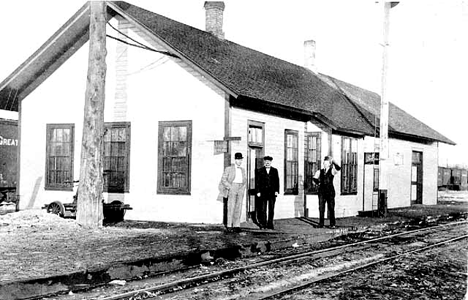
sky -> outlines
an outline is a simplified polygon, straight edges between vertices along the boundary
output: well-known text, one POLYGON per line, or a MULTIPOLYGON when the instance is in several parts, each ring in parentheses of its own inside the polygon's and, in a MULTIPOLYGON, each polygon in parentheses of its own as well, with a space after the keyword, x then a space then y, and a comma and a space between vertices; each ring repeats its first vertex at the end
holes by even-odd
MULTIPOLYGON (((456 146, 440 144, 439 165, 463 165, 468 167, 468 136, 462 123, 468 112, 468 0, 403 0, 390 11, 387 86, 388 100, 456 143, 456 146)), ((311 39, 316 41, 316 65, 319 72, 381 94, 383 5, 374 0, 225 0, 224 25, 225 38, 242 45, 302 66, 304 61, 303 42, 311 39)), ((9 75, 37 49, 84 4, 83 0, 27 0, 17 1, 9 0, 2 3, 0 62, 0 82, 9 75)), ((205 30, 204 0, 128 0, 133 4, 194 27, 205 30)))

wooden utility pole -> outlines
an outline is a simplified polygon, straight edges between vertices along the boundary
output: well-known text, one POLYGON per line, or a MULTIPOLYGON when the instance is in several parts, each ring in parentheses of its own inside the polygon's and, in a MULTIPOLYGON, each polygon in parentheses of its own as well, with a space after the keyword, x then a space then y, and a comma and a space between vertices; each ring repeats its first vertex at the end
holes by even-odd
POLYGON ((106 49, 106 5, 105 1, 89 1, 90 9, 89 51, 87 81, 85 99, 83 130, 81 157, 80 181, 78 189, 77 211, 77 215, 76 219, 79 224, 86 227, 94 228, 102 226, 103 216, 102 194, 103 192, 103 169, 102 162, 104 127, 105 80, 106 76, 106 64, 105 60, 107 52, 106 49))
POLYGON ((383 49, 382 62, 381 91, 380 128, 379 167, 379 192, 378 211, 380 216, 385 216, 387 212, 388 183, 389 151, 388 130, 389 110, 389 104, 387 92, 387 80, 388 58, 389 35, 390 9, 398 4, 397 0, 393 2, 385 1, 383 3, 383 40, 382 45, 383 49))

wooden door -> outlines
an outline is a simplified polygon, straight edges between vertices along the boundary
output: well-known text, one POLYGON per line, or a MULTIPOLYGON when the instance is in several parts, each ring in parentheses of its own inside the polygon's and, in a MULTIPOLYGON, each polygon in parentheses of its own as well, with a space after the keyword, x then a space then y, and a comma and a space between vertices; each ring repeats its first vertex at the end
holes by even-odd
POLYGON ((247 183, 248 181, 246 200, 247 198, 246 205, 247 221, 253 220, 256 221, 254 218, 256 193, 255 190, 255 181, 257 169, 263 167, 264 145, 264 123, 248 120, 248 138, 247 161, 247 183))
POLYGON ((413 151, 412 156, 411 182, 411 204, 422 204, 423 192, 423 152, 413 151))

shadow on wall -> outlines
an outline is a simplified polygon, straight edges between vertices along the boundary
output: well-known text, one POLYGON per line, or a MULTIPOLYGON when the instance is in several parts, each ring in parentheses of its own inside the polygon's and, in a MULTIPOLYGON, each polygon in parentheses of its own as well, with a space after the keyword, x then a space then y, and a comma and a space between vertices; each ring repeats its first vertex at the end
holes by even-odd
POLYGON ((43 177, 41 176, 37 178, 34 186, 33 191, 29 200, 29 202, 27 206, 26 205, 26 209, 29 209, 33 208, 36 201, 37 196, 43 177))

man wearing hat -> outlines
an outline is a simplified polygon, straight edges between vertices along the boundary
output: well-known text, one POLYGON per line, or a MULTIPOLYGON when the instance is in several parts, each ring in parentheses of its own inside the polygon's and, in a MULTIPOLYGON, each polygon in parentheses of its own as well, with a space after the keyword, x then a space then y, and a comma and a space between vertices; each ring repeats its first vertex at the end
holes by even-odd
POLYGON ((340 171, 341 167, 335 162, 331 156, 325 156, 322 169, 317 171, 313 179, 314 183, 318 185, 319 211, 319 226, 320 228, 324 227, 325 206, 327 206, 328 215, 329 215, 330 228, 336 228, 335 213, 335 190, 333 184, 333 180, 335 175, 340 171))
POLYGON ((274 217, 274 211, 276 198, 279 193, 279 177, 277 169, 270 166, 273 159, 271 156, 264 156, 264 167, 257 170, 255 185, 257 200, 256 211, 257 221, 260 228, 265 228, 274 229, 273 221, 274 217), (268 209, 268 219, 267 216, 267 207, 268 209))
POLYGON ((240 221, 242 209, 242 204, 247 181, 245 169, 241 167, 243 157, 241 153, 235 153, 234 160, 235 158, 235 163, 225 169, 220 184, 220 191, 223 198, 227 198, 227 220, 225 225, 228 231, 240 232, 240 221))

